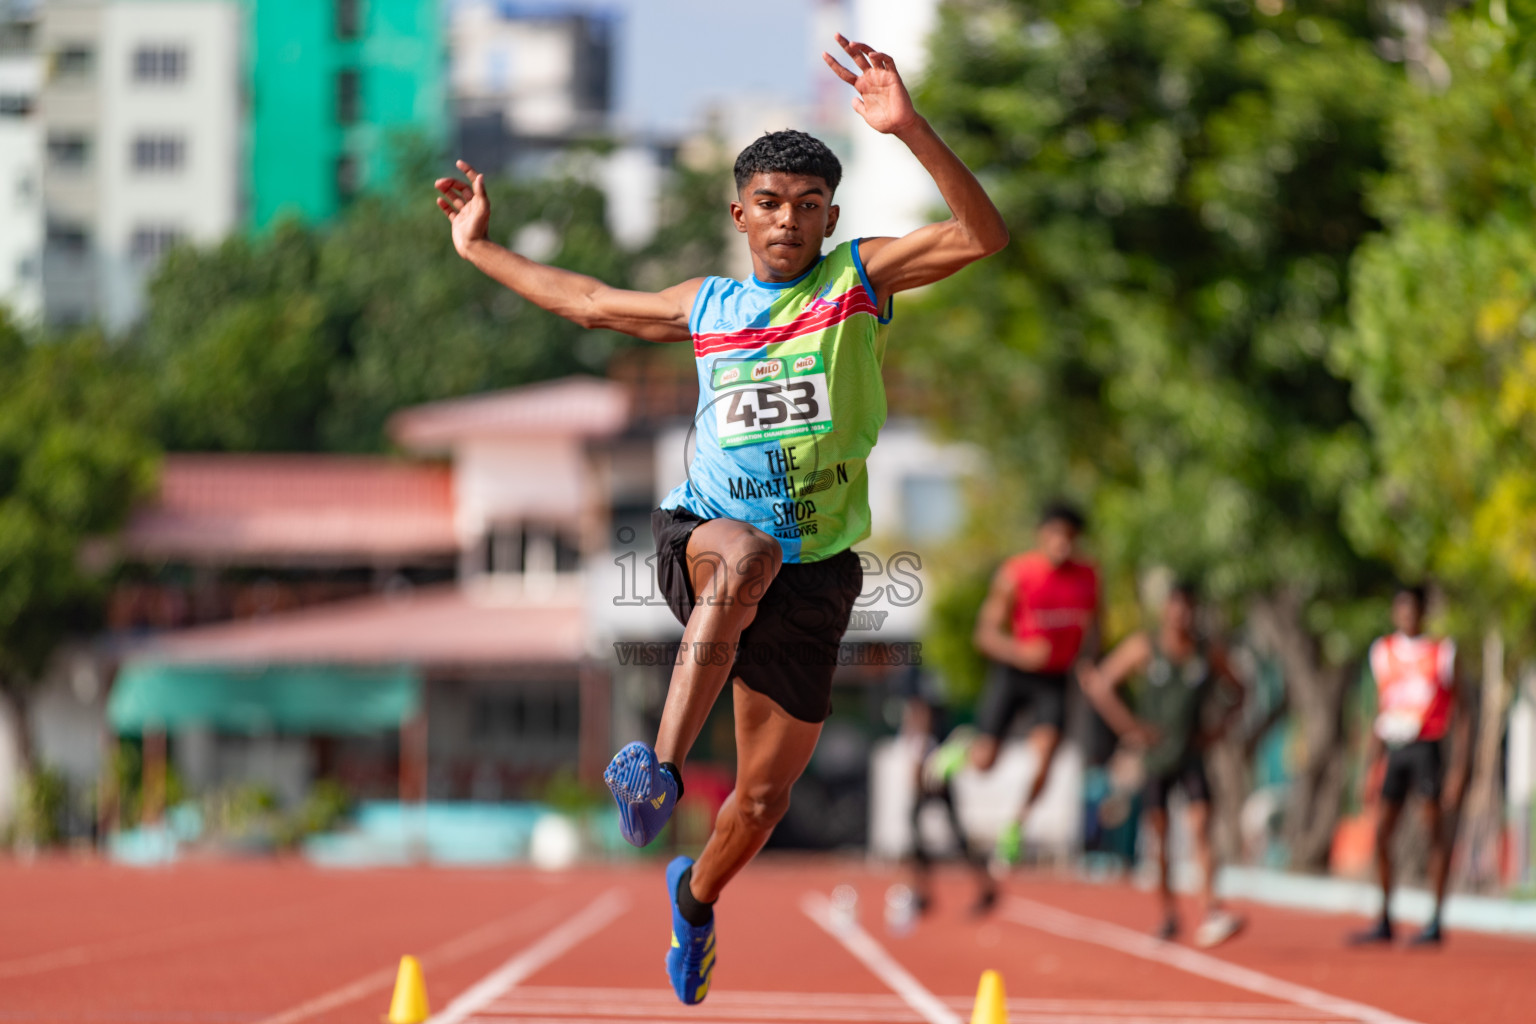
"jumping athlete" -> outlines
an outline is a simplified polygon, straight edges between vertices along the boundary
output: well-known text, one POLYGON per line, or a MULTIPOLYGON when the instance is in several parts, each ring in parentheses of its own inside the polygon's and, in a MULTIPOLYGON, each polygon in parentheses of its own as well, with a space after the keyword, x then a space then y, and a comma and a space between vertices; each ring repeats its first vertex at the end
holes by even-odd
POLYGON ((1027 709, 1032 719, 1027 741, 1039 766, 1017 814, 998 834, 997 857, 1003 864, 1017 864, 1022 852, 1022 824, 1046 787, 1064 727, 1070 672, 1096 641, 1100 582, 1095 567, 1078 557, 1078 542, 1086 522, 1082 513, 1069 503, 1054 502, 1041 515, 1035 549, 1009 559, 998 569, 978 616, 973 640, 978 650, 994 662, 992 676, 980 702, 976 724, 981 734, 971 749, 972 766, 984 772, 991 769, 1016 716, 1027 709))
POLYGON ((1382 896, 1381 915, 1373 929, 1350 936, 1351 945, 1390 943, 1394 936, 1389 904, 1393 885, 1392 838, 1409 791, 1423 797, 1424 821, 1431 845, 1428 869, 1435 896, 1434 910, 1426 926, 1409 940, 1410 945, 1437 945, 1442 941, 1441 912, 1448 880, 1454 820, 1467 776, 1469 726, 1464 716, 1455 715, 1457 687, 1454 641, 1423 635, 1427 593, 1422 586, 1404 586, 1395 593, 1390 615, 1396 632, 1373 641, 1367 663, 1377 691, 1378 707, 1367 758, 1381 778, 1375 850, 1382 896), (1444 741, 1455 724, 1449 778, 1444 767, 1444 741))
POLYGON ((584 327, 613 329, 655 342, 693 342, 701 389, 689 478, 667 496, 653 515, 658 581, 684 629, 684 654, 672 676, 654 748, 633 742, 618 753, 605 776, 618 802, 625 839, 642 847, 664 827, 682 793, 680 768, 727 679, 732 683, 738 759, 736 783, 697 862, 679 856, 666 870, 674 933, 666 964, 676 995, 688 1005, 706 998, 716 960, 713 905, 730 879, 755 856, 787 809, 791 788, 808 763, 827 715, 837 651, 863 577, 851 546, 871 531, 865 462, 886 415, 880 363, 895 293, 935 282, 1006 245, 1008 230, 978 181, 915 110, 891 56, 837 36, 856 71, 823 54, 832 71, 856 90, 851 104, 872 129, 900 138, 933 178, 952 216, 903 236, 865 238, 820 251, 837 226, 840 163, 823 143, 799 131, 772 132, 753 143, 737 158, 731 215, 749 250, 754 273, 745 279, 697 278, 653 294, 615 289, 589 277, 535 263, 487 240, 489 208, 481 175, 461 161, 468 183, 451 177, 435 183, 460 255, 525 298, 584 327))
POLYGON ((1170 884, 1168 798, 1175 785, 1182 789, 1187 800, 1187 819, 1203 874, 1202 921, 1195 934, 1196 945, 1208 948, 1230 939, 1242 926, 1242 920, 1224 909, 1215 894, 1216 863, 1210 835, 1210 786, 1204 763, 1204 750, 1224 733, 1241 709, 1244 693, 1220 646, 1205 642, 1196 631, 1196 596, 1191 586, 1177 585, 1164 602, 1156 635, 1139 631, 1118 644, 1097 668, 1083 673, 1083 687, 1099 713, 1126 743, 1143 750, 1146 816, 1158 843, 1158 873, 1163 919, 1155 934, 1160 940, 1172 940, 1179 932, 1176 900, 1170 884), (1207 710, 1218 687, 1227 692, 1227 711, 1213 727, 1206 724, 1207 710), (1118 694, 1117 688, 1138 674, 1142 677, 1134 714, 1118 694))

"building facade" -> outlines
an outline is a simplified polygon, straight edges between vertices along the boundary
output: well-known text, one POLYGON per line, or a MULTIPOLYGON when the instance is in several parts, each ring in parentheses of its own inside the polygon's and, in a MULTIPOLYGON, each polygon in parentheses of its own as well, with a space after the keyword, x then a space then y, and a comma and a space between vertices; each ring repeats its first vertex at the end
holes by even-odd
POLYGON ((415 145, 439 146, 447 139, 446 52, 437 0, 248 0, 246 21, 250 108, 248 170, 249 226, 262 231, 286 215, 315 223, 331 219, 360 191, 387 186, 395 174, 398 155, 415 145))
POLYGON ((49 0, 38 7, 37 55, 45 69, 39 93, 38 115, 45 153, 43 183, 42 307, 46 321, 63 328, 97 321, 114 331, 129 325, 140 313, 145 279, 164 252, 177 243, 213 244, 238 226, 240 205, 239 153, 243 104, 240 71, 240 6, 233 0, 49 0))
POLYGON ((36 11, 32 5, 0 4, 0 226, 0 304, 22 323, 38 318, 42 308, 43 170, 43 135, 38 107, 44 67, 36 49, 36 11))

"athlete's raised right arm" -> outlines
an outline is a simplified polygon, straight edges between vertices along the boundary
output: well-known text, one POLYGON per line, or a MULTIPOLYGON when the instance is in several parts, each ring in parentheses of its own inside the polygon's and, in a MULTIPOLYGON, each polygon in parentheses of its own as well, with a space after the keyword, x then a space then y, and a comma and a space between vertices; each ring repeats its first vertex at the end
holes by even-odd
POLYGON ((460 256, 500 283, 544 309, 587 328, 610 329, 651 341, 673 342, 690 340, 689 315, 703 279, 694 279, 656 293, 617 289, 589 276, 541 264, 508 250, 488 239, 490 204, 485 190, 484 176, 460 159, 456 164, 469 181, 451 177, 438 179, 434 186, 440 194, 436 202, 451 222, 454 245, 460 256))

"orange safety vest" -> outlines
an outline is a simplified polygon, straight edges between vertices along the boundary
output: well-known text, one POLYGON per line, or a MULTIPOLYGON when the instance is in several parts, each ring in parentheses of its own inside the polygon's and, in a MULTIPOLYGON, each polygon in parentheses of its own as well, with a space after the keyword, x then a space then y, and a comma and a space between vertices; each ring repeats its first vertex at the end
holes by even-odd
POLYGON ((1449 638, 1412 637, 1396 633, 1376 640, 1370 648, 1369 661, 1377 689, 1378 711, 1374 726, 1376 735, 1390 746, 1402 746, 1418 740, 1435 741, 1443 737, 1448 729, 1452 704, 1455 646, 1449 638))

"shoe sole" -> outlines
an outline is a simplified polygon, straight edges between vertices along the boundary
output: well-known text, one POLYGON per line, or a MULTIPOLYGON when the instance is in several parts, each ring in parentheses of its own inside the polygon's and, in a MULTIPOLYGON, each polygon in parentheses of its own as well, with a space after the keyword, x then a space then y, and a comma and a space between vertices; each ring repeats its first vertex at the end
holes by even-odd
POLYGON ((650 751, 643 743, 635 742, 626 746, 617 754, 604 773, 604 779, 616 799, 622 803, 633 805, 645 803, 651 799, 653 794, 652 782, 655 763, 650 751))

